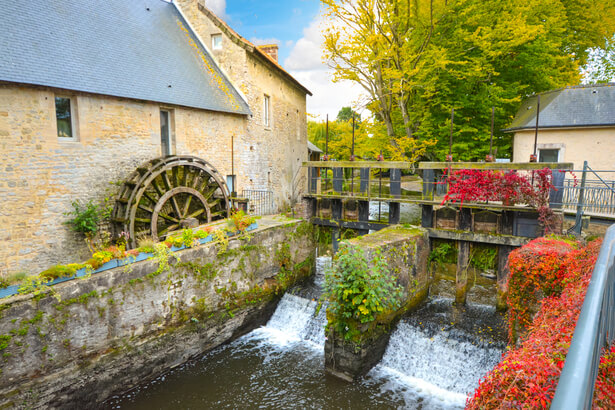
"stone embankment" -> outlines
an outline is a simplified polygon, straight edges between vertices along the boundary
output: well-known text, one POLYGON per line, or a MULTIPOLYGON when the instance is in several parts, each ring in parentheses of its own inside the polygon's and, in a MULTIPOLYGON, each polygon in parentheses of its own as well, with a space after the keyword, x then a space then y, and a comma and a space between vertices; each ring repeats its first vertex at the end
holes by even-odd
POLYGON ((82 408, 100 402, 111 395, 128 389, 221 344, 239 336, 266 322, 286 288, 312 273, 314 249, 312 227, 309 223, 280 217, 259 219, 259 228, 246 237, 232 240, 228 243, 211 243, 179 251, 168 259, 169 268, 157 273, 163 261, 152 259, 117 268, 83 279, 75 280, 54 286, 57 298, 50 294, 14 296, 0 301, 0 408, 82 408))
POLYGON ((349 245, 362 250, 369 264, 373 262, 375 257, 384 259, 388 268, 388 274, 394 276, 397 284, 402 288, 401 305, 397 310, 378 316, 374 322, 360 324, 360 335, 353 336, 351 340, 334 330, 331 321, 335 319, 329 314, 327 338, 325 345, 325 366, 327 372, 349 381, 366 373, 383 357, 393 326, 403 314, 418 306, 427 298, 431 281, 427 266, 429 251, 429 238, 427 229, 415 227, 404 227, 396 225, 381 230, 375 233, 363 236, 347 241, 349 245))

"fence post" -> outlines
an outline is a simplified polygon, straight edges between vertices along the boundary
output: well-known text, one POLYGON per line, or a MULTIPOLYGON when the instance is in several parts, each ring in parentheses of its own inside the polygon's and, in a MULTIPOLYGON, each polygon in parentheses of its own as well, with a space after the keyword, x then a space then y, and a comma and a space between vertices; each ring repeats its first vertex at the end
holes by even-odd
POLYGON ((313 193, 311 194, 317 193, 318 170, 318 168, 314 167, 313 167, 309 167, 308 169, 309 175, 309 179, 310 183, 309 188, 309 193, 313 193))
POLYGON ((333 191, 337 194, 341 194, 343 190, 343 168, 332 168, 333 170, 333 191))
POLYGON ((586 182, 586 178, 587 172, 588 162, 584 161, 582 177, 578 200, 577 205, 577 209, 574 228, 575 233, 579 236, 581 235, 582 227, 582 219, 584 203, 584 194, 586 182))
POLYGON ((566 172, 558 170, 553 170, 552 177, 552 183, 553 187, 550 189, 549 198, 549 207, 552 208, 558 209, 562 208, 563 203, 564 181, 566 172))
MULTIPOLYGON (((390 193, 391 197, 395 198, 399 198, 401 194, 401 170, 392 168, 390 171, 390 193)), ((389 224, 398 224, 400 221, 400 203, 391 201, 389 204, 389 224)))

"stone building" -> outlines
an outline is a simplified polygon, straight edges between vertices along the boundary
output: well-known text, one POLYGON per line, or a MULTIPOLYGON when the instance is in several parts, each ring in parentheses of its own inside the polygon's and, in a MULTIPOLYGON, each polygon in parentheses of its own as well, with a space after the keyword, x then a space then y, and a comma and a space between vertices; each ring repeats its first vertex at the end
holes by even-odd
POLYGON ((262 50, 241 38, 196 0, 174 3, 158 0, 83 0, 67 2, 56 0, 34 0, 26 2, 7 2, 0 10, 0 150, 0 275, 22 271, 34 273, 53 264, 79 261, 88 256, 84 241, 64 225, 73 200, 101 200, 117 191, 117 183, 123 181, 140 163, 162 155, 188 154, 208 160, 223 176, 230 176, 233 162, 238 194, 247 189, 265 189, 273 192, 276 207, 287 206, 298 198, 305 183, 301 162, 307 160, 306 95, 310 92, 290 76, 275 60, 275 46, 262 50), (231 156, 231 139, 234 143, 234 162, 231 156))
MULTIPOLYGON (((614 146, 615 142, 615 84, 604 84, 573 86, 541 93, 537 144, 537 154, 539 162, 573 162, 575 169, 582 169, 585 159, 594 170, 615 170, 614 146)), ((534 150, 537 104, 537 95, 533 95, 523 102, 510 127, 503 132, 514 133, 513 148, 513 162, 527 162, 534 150)))

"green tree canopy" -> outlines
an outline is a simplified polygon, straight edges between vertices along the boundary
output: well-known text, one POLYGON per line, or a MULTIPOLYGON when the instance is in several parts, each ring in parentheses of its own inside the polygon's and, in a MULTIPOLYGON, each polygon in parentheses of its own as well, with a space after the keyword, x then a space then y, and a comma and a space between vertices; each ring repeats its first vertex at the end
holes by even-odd
POLYGON ((354 114, 355 120, 356 121, 360 121, 361 119, 361 115, 359 114, 348 106, 349 107, 342 107, 338 113, 337 116, 336 120, 338 121, 345 122, 351 121, 354 114))
POLYGON ((451 109, 455 108, 455 117, 453 154, 456 160, 481 160, 488 153, 491 117, 491 107, 495 107, 495 142, 499 156, 510 151, 510 136, 498 132, 510 123, 522 99, 534 93, 579 83, 581 66, 586 63, 589 47, 604 47, 615 31, 615 0, 412 0, 322 0, 328 17, 339 22, 324 29, 324 55, 335 72, 335 78, 359 82, 367 92, 370 102, 368 107, 385 127, 390 144, 398 148, 412 139, 438 142, 430 154, 434 159, 443 160, 448 148, 451 109))

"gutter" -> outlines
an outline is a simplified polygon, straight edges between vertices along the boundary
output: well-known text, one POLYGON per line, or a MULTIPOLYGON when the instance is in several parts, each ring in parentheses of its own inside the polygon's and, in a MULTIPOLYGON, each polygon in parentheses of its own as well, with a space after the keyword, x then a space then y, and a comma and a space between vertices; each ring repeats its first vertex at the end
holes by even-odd
MULTIPOLYGON (((590 128, 610 128, 615 127, 615 123, 605 123, 603 124, 591 124, 569 125, 562 125, 540 126, 539 125, 538 130, 561 129, 567 129, 590 128)), ((514 127, 500 130, 500 132, 507 133, 515 132, 520 131, 531 131, 535 130, 535 126, 525 126, 521 127, 514 127)))

